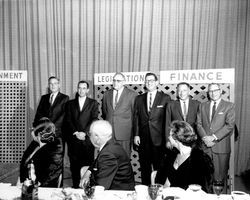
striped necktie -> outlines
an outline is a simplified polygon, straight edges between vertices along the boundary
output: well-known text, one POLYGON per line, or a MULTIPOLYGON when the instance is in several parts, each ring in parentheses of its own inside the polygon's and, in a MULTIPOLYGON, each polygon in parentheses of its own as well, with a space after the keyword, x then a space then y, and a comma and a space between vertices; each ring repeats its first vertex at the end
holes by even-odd
POLYGON ((51 106, 53 103, 53 98, 54 94, 51 94, 49 102, 51 106))
POLYGON ((213 105, 212 109, 211 122, 215 114, 216 110, 216 100, 213 105))

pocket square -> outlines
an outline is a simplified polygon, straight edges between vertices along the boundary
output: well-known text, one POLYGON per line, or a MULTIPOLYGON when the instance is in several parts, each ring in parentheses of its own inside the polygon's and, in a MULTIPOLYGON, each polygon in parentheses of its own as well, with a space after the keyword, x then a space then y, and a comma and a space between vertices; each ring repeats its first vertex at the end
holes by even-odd
POLYGON ((157 108, 163 108, 163 105, 157 105, 157 108))
POLYGON ((218 113, 219 115, 224 114, 223 112, 220 112, 218 113))

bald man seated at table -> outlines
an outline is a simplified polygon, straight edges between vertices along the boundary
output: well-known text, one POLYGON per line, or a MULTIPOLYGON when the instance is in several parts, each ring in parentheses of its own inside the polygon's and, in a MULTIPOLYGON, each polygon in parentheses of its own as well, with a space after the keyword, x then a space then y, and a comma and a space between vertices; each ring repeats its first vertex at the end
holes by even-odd
POLYGON ((106 190, 112 189, 113 190, 134 190, 134 185, 135 185, 133 172, 129 157, 121 145, 115 142, 112 138, 112 128, 111 124, 107 121, 103 120, 99 120, 92 123, 90 127, 90 139, 92 143, 95 147, 99 149, 99 153, 94 161, 82 177, 80 183, 80 187, 84 187, 90 180, 90 185, 99 185, 104 186, 106 190))

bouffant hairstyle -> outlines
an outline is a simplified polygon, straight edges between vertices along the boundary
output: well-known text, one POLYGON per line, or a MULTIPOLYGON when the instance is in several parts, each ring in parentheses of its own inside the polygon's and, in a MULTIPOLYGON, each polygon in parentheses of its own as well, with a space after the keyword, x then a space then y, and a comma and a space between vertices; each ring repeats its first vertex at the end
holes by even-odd
POLYGON ((40 119, 37 126, 35 127, 34 131, 34 135, 36 136, 40 136, 40 138, 41 142, 45 143, 49 143, 54 141, 55 137, 55 126, 48 118, 44 117, 40 119))
POLYGON ((192 147, 195 143, 197 139, 197 136, 194 131, 190 124, 184 121, 182 121, 176 120, 171 123, 170 127, 172 131, 172 138, 182 143, 183 145, 192 147))

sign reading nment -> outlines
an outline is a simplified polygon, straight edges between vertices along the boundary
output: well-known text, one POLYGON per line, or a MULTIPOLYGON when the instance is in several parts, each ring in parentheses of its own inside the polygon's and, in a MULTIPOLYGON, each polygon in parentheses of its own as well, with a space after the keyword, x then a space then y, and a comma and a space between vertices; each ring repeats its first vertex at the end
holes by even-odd
POLYGON ((27 71, 22 71, 20 70, 16 71, 0 70, 0 81, 27 81, 27 71))
POLYGON ((215 69, 195 70, 185 70, 165 71, 160 71, 160 83, 163 84, 175 84, 180 82, 197 83, 213 83, 211 82, 218 83, 234 83, 234 75, 235 71, 234 68, 230 68, 226 69, 215 69))

